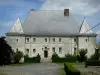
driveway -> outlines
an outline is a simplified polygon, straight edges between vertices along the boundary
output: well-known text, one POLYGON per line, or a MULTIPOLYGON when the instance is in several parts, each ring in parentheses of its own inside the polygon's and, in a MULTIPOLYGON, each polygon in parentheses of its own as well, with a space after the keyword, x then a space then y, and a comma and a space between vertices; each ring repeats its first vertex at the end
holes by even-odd
POLYGON ((0 75, 59 75, 58 69, 63 68, 63 65, 59 65, 54 63, 36 63, 32 64, 23 66, 0 66, 0 75))

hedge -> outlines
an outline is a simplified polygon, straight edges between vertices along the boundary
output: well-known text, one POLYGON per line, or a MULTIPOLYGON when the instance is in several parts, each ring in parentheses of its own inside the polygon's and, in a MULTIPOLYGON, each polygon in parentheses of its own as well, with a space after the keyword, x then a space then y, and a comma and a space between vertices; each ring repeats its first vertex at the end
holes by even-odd
POLYGON ((80 71, 76 69, 69 63, 64 63, 64 69, 67 75, 80 75, 80 71))
POLYGON ((40 63, 40 57, 38 55, 35 57, 29 58, 28 56, 24 56, 24 62, 27 63, 40 63))
POLYGON ((85 67, 90 66, 100 66, 100 60, 87 60, 89 61, 85 61, 85 67))
POLYGON ((52 56, 52 62, 76 62, 77 61, 77 57, 76 56, 66 57, 61 58, 61 57, 56 56, 52 56))

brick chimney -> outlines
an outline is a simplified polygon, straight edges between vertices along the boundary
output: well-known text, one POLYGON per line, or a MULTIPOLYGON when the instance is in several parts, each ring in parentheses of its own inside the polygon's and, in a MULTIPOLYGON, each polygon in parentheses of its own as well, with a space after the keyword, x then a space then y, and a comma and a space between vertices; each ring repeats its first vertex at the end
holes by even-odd
POLYGON ((64 16, 69 16, 69 9, 64 9, 64 16))
POLYGON ((31 11, 34 11, 34 9, 31 9, 31 11))

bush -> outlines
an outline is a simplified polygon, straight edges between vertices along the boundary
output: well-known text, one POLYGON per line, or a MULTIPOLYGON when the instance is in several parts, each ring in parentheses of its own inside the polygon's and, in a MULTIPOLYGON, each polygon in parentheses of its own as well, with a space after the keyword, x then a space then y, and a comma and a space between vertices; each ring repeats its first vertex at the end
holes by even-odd
POLYGON ((100 60, 87 60, 89 61, 85 61, 85 67, 90 66, 100 66, 100 60))
POLYGON ((59 56, 55 53, 53 54, 51 60, 52 58, 52 62, 58 62, 59 56))
POLYGON ((20 63, 21 58, 23 57, 23 53, 21 51, 17 51, 14 56, 14 63, 17 64, 15 63, 20 63))
POLYGON ((79 62, 83 62, 83 61, 87 60, 86 53, 87 55, 87 50, 82 49, 80 50, 79 51, 79 55, 77 55, 77 58, 79 62))
POLYGON ((67 55, 66 54, 64 58, 63 56, 63 58, 59 57, 56 53, 52 55, 52 62, 76 62, 77 61, 77 57, 75 56, 67 55))
POLYGON ((29 58, 28 55, 24 56, 24 62, 27 63, 40 63, 40 59, 41 59, 39 54, 35 57, 29 58))
POLYGON ((80 71, 76 69, 69 63, 64 63, 64 69, 67 75, 80 75, 80 71))
POLYGON ((68 53, 69 54, 65 54, 65 57, 71 57, 72 55, 68 53))
POLYGON ((100 49, 96 49, 94 54, 92 55, 91 56, 89 60, 99 60, 100 55, 99 50, 100 49))

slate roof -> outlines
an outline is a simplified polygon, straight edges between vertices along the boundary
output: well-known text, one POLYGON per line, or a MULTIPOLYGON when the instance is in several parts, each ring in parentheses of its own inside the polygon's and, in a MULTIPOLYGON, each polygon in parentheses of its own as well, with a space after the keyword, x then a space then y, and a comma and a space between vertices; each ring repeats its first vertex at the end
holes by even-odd
POLYGON ((10 32, 7 33, 7 35, 15 35, 13 36, 17 35, 24 36, 22 35, 28 36, 26 35, 31 36, 96 36, 96 34, 94 33, 92 33, 91 29, 89 32, 83 33, 86 31, 90 29, 90 28, 85 19, 83 21, 81 25, 78 25, 74 18, 69 11, 69 16, 65 16, 64 14, 64 10, 31 10, 29 14, 25 20, 21 25, 19 17, 18 19, 17 19, 15 24, 14 25, 11 29, 10 32))
POLYGON ((25 34, 40 35, 62 35, 73 34, 77 34, 79 33, 80 25, 79 27, 75 20, 71 14, 70 12, 69 15, 70 16, 64 16, 64 10, 45 10, 33 11, 35 10, 31 11, 30 12, 28 16, 24 22, 22 23, 22 27, 25 34))

